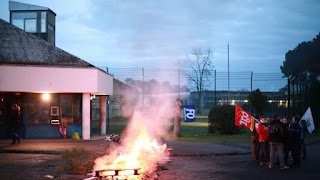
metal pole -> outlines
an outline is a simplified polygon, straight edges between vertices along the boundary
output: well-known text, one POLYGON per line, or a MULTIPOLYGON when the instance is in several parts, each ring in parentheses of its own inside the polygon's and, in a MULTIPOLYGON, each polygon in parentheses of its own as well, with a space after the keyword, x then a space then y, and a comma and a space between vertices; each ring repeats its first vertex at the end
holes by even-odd
POLYGON ((142 89, 143 99, 142 101, 143 107, 144 110, 144 97, 145 93, 144 95, 145 91, 144 93, 145 86, 144 77, 144 68, 142 68, 142 74, 143 78, 142 76, 143 80, 143 84, 142 88, 144 89, 142 89))
POLYGON ((108 131, 110 127, 109 124, 110 120, 109 109, 110 108, 109 105, 110 101, 109 103, 109 96, 107 96, 107 127, 108 131))
POLYGON ((217 102, 216 89, 216 71, 215 69, 214 76, 215 90, 215 106, 217 106, 217 102))
POLYGON ((228 99, 228 106, 230 103, 229 102, 229 98, 230 84, 230 79, 229 66, 229 43, 227 47, 228 47, 228 96, 227 101, 228 99))
POLYGON ((179 100, 180 98, 180 66, 178 72, 178 77, 179 89, 178 88, 179 94, 179 100))
POLYGON ((253 76, 253 72, 251 72, 251 91, 249 92, 252 92, 252 84, 253 76))
POLYGON ((302 88, 302 82, 300 77, 300 88, 299 92, 300 90, 299 94, 300 98, 299 96, 299 108, 300 110, 299 109, 300 113, 303 111, 302 106, 302 90, 301 92, 302 88))
POLYGON ((299 82, 297 77, 296 79, 296 104, 295 102, 296 106, 296 109, 295 114, 301 113, 299 111, 299 82))
POLYGON ((294 84, 295 78, 292 82, 292 87, 293 85, 292 89, 293 87, 292 93, 293 91, 292 96, 292 111, 295 115, 296 112, 295 111, 295 103, 296 105, 295 101, 296 97, 295 96, 295 85, 294 84))
MULTIPOLYGON (((251 72, 251 81, 250 79, 251 83, 250 95, 252 93, 252 89, 253 83, 252 84, 253 80, 253 72, 251 72)), ((252 115, 252 106, 250 103, 249 108, 249 110, 252 115)))
POLYGON ((288 95, 287 93, 288 97, 288 106, 287 110, 288 108, 288 114, 287 112, 288 118, 289 120, 290 118, 290 112, 291 114, 290 109, 290 79, 288 76, 288 95))

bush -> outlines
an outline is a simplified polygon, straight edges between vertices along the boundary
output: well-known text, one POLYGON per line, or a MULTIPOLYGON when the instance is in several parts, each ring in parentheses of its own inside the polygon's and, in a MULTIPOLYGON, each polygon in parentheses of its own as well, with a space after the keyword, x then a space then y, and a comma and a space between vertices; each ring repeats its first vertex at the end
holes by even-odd
POLYGON ((239 134, 240 132, 240 128, 241 127, 235 126, 235 106, 227 105, 223 105, 225 106, 219 106, 215 107, 210 110, 208 118, 209 124, 209 133, 213 134, 217 132, 220 132, 220 134, 239 134))
MULTIPOLYGON (((82 175, 92 171, 94 163, 94 160, 98 158, 98 154, 96 153, 92 153, 86 150, 82 147, 77 147, 79 148, 73 148, 73 149, 69 151, 70 150, 65 151, 62 155, 62 158, 65 162, 65 167, 62 168, 65 170, 69 173, 74 175, 79 174, 77 175, 82 175)), ((62 171, 61 167, 57 167, 56 171, 62 171)))

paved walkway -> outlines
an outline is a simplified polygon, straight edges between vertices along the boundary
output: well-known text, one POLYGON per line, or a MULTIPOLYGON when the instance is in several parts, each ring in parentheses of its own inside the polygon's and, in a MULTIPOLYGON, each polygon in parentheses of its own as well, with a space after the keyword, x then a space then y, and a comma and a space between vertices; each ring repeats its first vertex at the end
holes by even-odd
MULTIPOLYGON (((11 140, 0 140, 0 153, 19 153, 42 154, 60 154, 65 151, 69 149, 69 150, 75 147, 83 147, 90 151, 94 151, 100 154, 104 154, 109 142, 105 141, 105 136, 95 136, 90 140, 84 141, 86 140, 58 139, 24 140, 18 145, 12 146, 11 144, 10 146, 11 140)), ((247 154, 251 154, 251 143, 224 143, 202 142, 179 141, 177 140, 170 140, 165 142, 169 148, 172 148, 171 154, 174 156, 213 156, 247 154)), ((307 145, 320 142, 320 136, 306 138, 306 143, 307 145)))

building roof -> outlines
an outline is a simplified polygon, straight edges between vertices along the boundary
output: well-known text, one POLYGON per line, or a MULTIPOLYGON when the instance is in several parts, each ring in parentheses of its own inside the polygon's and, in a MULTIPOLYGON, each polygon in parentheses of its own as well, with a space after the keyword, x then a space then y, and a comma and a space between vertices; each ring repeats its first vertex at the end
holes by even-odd
POLYGON ((1 19, 0 20, 0 64, 14 64, 35 65, 58 66, 65 66, 88 67, 94 67, 94 66, 83 60, 69 53, 34 35, 26 32, 15 26, 1 19))
POLYGON ((51 11, 54 15, 56 15, 50 8, 36 5, 29 4, 18 2, 13 1, 9 1, 9 10, 12 11, 45 11, 43 10, 47 11, 51 11))

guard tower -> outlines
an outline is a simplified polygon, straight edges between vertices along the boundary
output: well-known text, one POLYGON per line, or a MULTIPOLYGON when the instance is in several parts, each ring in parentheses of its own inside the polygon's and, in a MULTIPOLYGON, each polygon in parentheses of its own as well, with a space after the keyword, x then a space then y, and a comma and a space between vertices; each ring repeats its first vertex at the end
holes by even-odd
POLYGON ((19 2, 9 1, 10 19, 10 23, 16 26, 25 31, 33 34, 45 40, 54 45, 55 45, 55 18, 56 14, 50 9, 49 8, 40 6, 22 3, 19 2))

